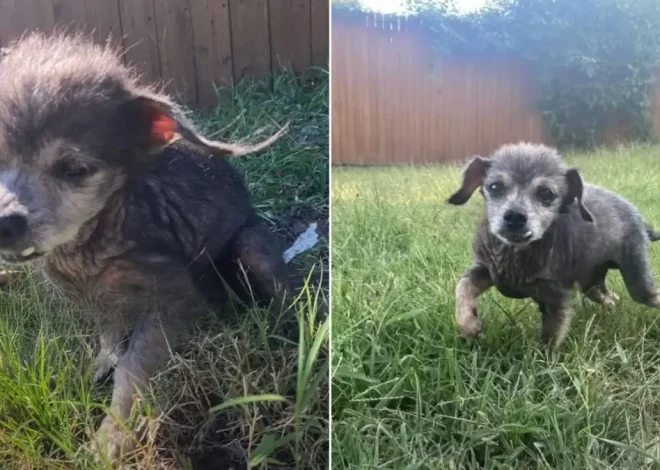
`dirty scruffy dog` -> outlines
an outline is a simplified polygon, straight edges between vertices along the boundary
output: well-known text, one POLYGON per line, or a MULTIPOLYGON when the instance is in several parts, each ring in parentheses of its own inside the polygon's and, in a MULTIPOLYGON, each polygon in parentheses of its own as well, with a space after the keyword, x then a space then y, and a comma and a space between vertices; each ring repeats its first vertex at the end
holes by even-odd
POLYGON ((132 442, 124 426, 136 395, 145 390, 147 383, 174 344, 181 328, 206 311, 204 284, 211 293, 224 285, 218 277, 211 283, 216 267, 247 273, 256 292, 267 298, 285 301, 288 287, 287 276, 280 246, 260 223, 241 178, 224 157, 262 150, 280 136, 281 132, 251 148, 207 140, 198 134, 168 97, 140 84, 134 72, 121 64, 121 59, 112 48, 97 46, 80 36, 30 34, 7 47, 0 59, 0 259, 15 264, 34 262, 61 291, 93 313, 99 325, 100 349, 96 362, 98 380, 115 370, 111 404, 95 439, 102 453, 115 460, 132 442))
POLYGON ((660 239, 645 223, 638 210, 620 196, 601 188, 583 183, 577 169, 567 169, 561 157, 554 149, 542 145, 522 144, 502 146, 490 159, 474 157, 464 171, 462 187, 448 199, 448 203, 462 206, 479 187, 485 201, 486 216, 477 231, 473 246, 473 264, 458 283, 456 290, 456 318, 460 332, 467 337, 477 337, 483 328, 477 314, 476 298, 493 285, 504 295, 513 298, 531 298, 538 304, 542 317, 542 340, 552 347, 558 346, 566 336, 572 316, 572 289, 576 283, 589 299, 604 306, 612 306, 619 298, 604 285, 608 269, 619 269, 632 299, 649 307, 660 308, 660 298, 652 275, 648 249, 650 241, 660 239))

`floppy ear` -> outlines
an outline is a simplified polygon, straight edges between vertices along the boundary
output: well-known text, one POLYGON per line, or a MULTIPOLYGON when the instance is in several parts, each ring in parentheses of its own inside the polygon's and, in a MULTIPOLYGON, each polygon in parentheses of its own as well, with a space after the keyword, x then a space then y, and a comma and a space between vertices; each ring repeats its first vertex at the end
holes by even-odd
POLYGON ((492 161, 475 156, 470 162, 463 172, 463 178, 462 185, 459 190, 454 193, 448 200, 449 203, 455 205, 461 205, 468 201, 475 190, 481 186, 492 161))
POLYGON ((260 151, 272 144, 288 131, 288 123, 269 138, 258 143, 246 146, 215 141, 207 139, 198 133, 179 107, 171 101, 159 96, 148 94, 142 94, 136 98, 144 125, 148 134, 147 138, 149 143, 150 151, 156 153, 172 142, 181 138, 185 139, 194 144, 204 147, 213 155, 234 156, 243 155, 260 151))
POLYGON ((564 201, 563 211, 566 212, 566 206, 571 203, 574 199, 577 201, 578 207, 583 220, 590 222, 594 221, 592 214, 587 209, 582 202, 583 188, 583 183, 581 178, 577 169, 573 168, 567 171, 565 176, 568 188, 568 193, 564 201))

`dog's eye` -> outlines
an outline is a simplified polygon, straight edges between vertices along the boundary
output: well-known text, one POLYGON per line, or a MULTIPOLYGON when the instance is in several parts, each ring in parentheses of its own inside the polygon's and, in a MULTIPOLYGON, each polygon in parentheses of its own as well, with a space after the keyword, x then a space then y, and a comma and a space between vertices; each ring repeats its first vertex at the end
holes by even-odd
POLYGON ((545 203, 551 203, 556 197, 555 193, 550 189, 546 187, 542 187, 537 190, 537 195, 540 200, 545 203))
POLYGON ((493 195, 499 195, 503 193, 504 191, 504 185, 500 182, 495 182, 493 183, 492 183, 487 186, 488 192, 492 194, 493 195))
POLYGON ((90 176, 97 171, 93 166, 85 165, 75 161, 69 160, 62 160, 55 165, 54 172, 58 178, 70 181, 78 181, 90 176))

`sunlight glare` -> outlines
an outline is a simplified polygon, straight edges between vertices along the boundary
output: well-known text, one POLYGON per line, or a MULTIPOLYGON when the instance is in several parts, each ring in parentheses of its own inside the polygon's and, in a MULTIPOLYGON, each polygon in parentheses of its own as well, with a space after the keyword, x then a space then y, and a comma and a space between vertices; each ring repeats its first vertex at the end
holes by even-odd
MULTIPOLYGON (((361 0, 362 5, 367 9, 373 11, 386 14, 404 14, 408 11, 406 6, 408 2, 405 0, 361 0)), ((464 13, 469 13, 477 11, 487 5, 490 0, 455 0, 455 5, 459 12, 464 13)))

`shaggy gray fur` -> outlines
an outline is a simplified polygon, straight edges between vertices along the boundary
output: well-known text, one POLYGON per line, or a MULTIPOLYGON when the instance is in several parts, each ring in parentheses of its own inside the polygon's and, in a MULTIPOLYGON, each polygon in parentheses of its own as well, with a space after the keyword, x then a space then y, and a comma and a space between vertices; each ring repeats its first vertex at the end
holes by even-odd
POLYGON ((464 171, 462 187, 448 199, 451 204, 464 204, 478 187, 485 199, 486 215, 474 238, 474 261, 456 288, 456 316, 461 333, 470 337, 478 336, 482 328, 476 309, 475 298, 493 285, 506 297, 535 299, 542 314, 542 339, 557 347, 564 338, 571 321, 572 289, 576 283, 589 299, 609 307, 619 298, 604 285, 608 269, 619 269, 629 292, 634 301, 656 308, 660 308, 660 301, 651 269, 648 251, 650 240, 658 237, 646 223, 636 207, 617 194, 589 184, 583 184, 577 169, 567 169, 558 152, 546 146, 523 143, 503 146, 488 159, 474 157, 464 171))
POLYGON ((0 61, 0 259, 13 263, 34 262, 61 291, 90 311, 99 325, 100 349, 96 362, 98 380, 114 371, 114 388, 109 410, 94 439, 103 453, 115 461, 134 443, 125 426, 136 396, 143 392, 185 327, 207 311, 207 302, 224 289, 223 281, 237 285, 245 272, 257 297, 284 299, 288 292, 288 274, 277 239, 265 227, 252 206, 246 186, 226 157, 260 150, 271 144, 281 133, 249 148, 208 140, 199 134, 169 97, 141 84, 131 69, 124 66, 116 51, 95 45, 82 37, 29 35, 9 45, 0 61))

